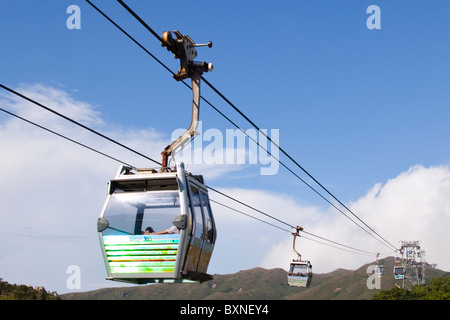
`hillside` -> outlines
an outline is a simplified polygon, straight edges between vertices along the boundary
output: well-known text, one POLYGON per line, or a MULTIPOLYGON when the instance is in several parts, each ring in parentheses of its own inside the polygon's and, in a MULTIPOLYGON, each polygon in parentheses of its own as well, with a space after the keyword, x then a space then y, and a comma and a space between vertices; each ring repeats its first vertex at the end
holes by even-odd
POLYGON ((0 278, 0 300, 60 300, 60 299, 56 292, 47 292, 44 287, 33 287, 25 285, 10 284, 0 278))
MULTIPOLYGON (((310 288, 296 288, 287 286, 287 272, 282 269, 269 269, 257 268, 241 271, 234 274, 221 275, 215 274, 213 280, 202 284, 195 283, 181 284, 159 284, 122 288, 110 288, 80 293, 73 293, 61 295, 61 299, 68 300, 120 300, 124 299, 135 300, 262 300, 266 299, 271 300, 353 300, 370 299, 373 294, 381 292, 378 290, 369 290, 366 285, 368 276, 366 272, 369 263, 356 270, 350 270, 338 269, 332 272, 324 274, 314 274, 310 288)), ((385 272, 381 282, 381 289, 385 290, 395 287, 395 281, 392 273, 394 261, 392 257, 379 261, 385 265, 385 272)), ((437 276, 449 274, 440 270, 427 267, 426 276, 428 280, 437 276)))

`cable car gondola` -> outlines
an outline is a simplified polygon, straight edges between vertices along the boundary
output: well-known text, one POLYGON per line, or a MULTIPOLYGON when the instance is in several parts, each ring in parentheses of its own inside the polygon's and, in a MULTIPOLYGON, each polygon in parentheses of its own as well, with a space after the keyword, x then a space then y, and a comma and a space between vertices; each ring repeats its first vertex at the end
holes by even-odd
POLYGON ((380 277, 383 276, 384 272, 384 268, 383 264, 380 264, 378 260, 380 254, 378 253, 377 252, 376 259, 375 274, 380 277))
POLYGON ((294 259, 290 264, 288 275, 288 285, 295 287, 309 287, 311 283, 312 277, 312 266, 310 261, 302 261, 300 253, 295 249, 295 240, 298 235, 299 237, 299 231, 304 229, 300 227, 297 227, 297 232, 291 234, 294 236, 293 243, 293 248, 294 252, 298 255, 298 259, 294 259))
POLYGON ((98 222, 99 237, 108 275, 107 279, 139 284, 161 282, 207 281, 213 278, 206 272, 213 250, 216 237, 216 229, 209 202, 208 193, 201 176, 195 176, 184 170, 184 165, 180 163, 174 172, 157 172, 153 170, 138 170, 134 174, 130 167, 122 166, 114 179, 110 181, 108 196, 98 222), (145 232, 146 227, 152 227, 154 232, 145 232), (156 234, 159 230, 163 234, 156 234))
POLYGON ((288 277, 288 285, 298 287, 309 287, 312 279, 312 266, 309 261, 297 261, 293 260, 290 265, 288 277))
POLYGON ((394 270, 393 271, 395 280, 396 279, 404 279, 405 277, 405 267, 402 265, 398 265, 400 266, 394 266, 394 270))
POLYGON ((185 170, 183 163, 177 164, 174 170, 168 168, 169 158, 195 136, 199 120, 200 92, 201 73, 213 70, 212 64, 204 62, 200 63, 193 60, 197 55, 195 47, 202 46, 197 44, 188 36, 174 30, 176 40, 169 31, 163 33, 162 42, 180 61, 180 69, 173 77, 178 81, 191 77, 193 95, 191 124, 184 134, 163 150, 162 154, 163 158, 161 171, 133 169, 123 165, 114 179, 110 181, 108 196, 98 222, 99 237, 109 279, 134 283, 174 282, 195 281, 202 282, 212 279, 207 270, 216 238, 216 229, 209 201, 207 189, 203 182, 202 176, 194 176, 185 170))
POLYGON ((384 272, 384 266, 382 265, 376 265, 375 270, 375 274, 378 276, 383 276, 384 272))

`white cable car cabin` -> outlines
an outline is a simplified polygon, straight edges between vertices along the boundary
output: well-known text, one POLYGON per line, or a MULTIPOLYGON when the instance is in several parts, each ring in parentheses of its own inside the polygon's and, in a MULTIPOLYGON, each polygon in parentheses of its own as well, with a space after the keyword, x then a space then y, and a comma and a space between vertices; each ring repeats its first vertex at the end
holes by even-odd
POLYGON ((380 254, 378 253, 377 252, 376 259, 375 274, 378 276, 383 276, 384 272, 384 268, 383 264, 380 264, 378 260, 380 254))
POLYGON ((394 270, 393 271, 395 280, 396 279, 404 279, 405 277, 405 267, 403 266, 394 266, 394 270))
POLYGON ((296 238, 300 236, 298 233, 304 229, 298 225, 295 233, 292 233, 293 237, 293 251, 297 254, 298 258, 293 260, 290 265, 288 273, 288 285, 296 287, 309 287, 311 283, 312 277, 312 266, 310 261, 301 261, 301 254, 296 250, 295 245, 296 238))
POLYGON ((383 276, 384 272, 384 266, 380 264, 378 264, 377 266, 376 264, 375 270, 375 274, 378 276, 383 276))
POLYGON ((293 260, 290 265, 288 276, 288 285, 298 287, 309 287, 311 283, 312 277, 312 264, 308 261, 297 261, 293 260))
POLYGON ((98 233, 108 276, 107 279, 138 284, 168 282, 207 281, 212 279, 207 270, 216 240, 216 229, 206 187, 201 176, 194 176, 184 170, 184 164, 177 164, 175 172, 157 172, 153 170, 137 170, 134 174, 130 167, 122 166, 114 179, 110 181, 108 195, 98 222, 98 233), (163 234, 145 234, 145 229, 150 226, 155 232, 172 229, 178 232, 163 234))

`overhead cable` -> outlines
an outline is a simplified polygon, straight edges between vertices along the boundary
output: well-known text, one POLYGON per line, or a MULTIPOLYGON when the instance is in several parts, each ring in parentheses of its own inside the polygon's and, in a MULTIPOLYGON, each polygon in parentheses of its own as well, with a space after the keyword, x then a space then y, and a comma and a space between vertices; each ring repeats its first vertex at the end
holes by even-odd
MULTIPOLYGON (((315 178, 294 159, 282 148, 277 144, 249 118, 216 88, 202 76, 202 80, 227 103, 255 128, 257 130, 262 134, 290 160, 309 177, 321 188, 344 208, 357 219, 374 234, 379 238, 377 240, 386 245, 386 244, 392 248, 396 249, 394 245, 393 245, 372 228, 360 218, 350 209, 332 193, 315 178)), ((122 0, 117 1, 135 18, 149 31, 161 42, 161 37, 146 23, 122 0)), ((133 38, 108 17, 99 9, 92 4, 89 0, 85 0, 90 4, 98 11, 136 43, 147 52, 149 52, 133 38)), ((337 210, 367 233, 374 237, 369 231, 365 229, 340 210, 337 210)), ((305 183, 318 194, 335 208, 338 208, 319 193, 302 179, 299 179, 304 183, 305 183)), ((151 54, 157 61, 173 74, 174 74, 168 67, 163 64, 151 54)), ((293 170, 288 169, 292 174, 293 170)), ((287 167, 280 162, 286 169, 287 167)), ((189 87, 184 81, 183 83, 189 87)), ((296 178, 300 177, 297 174, 296 178)), ((218 110, 214 107, 217 112, 218 110)))
MULTIPOLYGON (((338 249, 343 250, 348 252, 362 254, 371 256, 376 255, 376 252, 372 252, 360 249, 346 245, 340 243, 312 233, 302 230, 301 233, 302 233, 301 237, 305 239, 309 240, 325 245, 338 249), (317 238, 323 241, 312 239, 304 236, 303 233, 317 238), (322 241, 330 242, 328 243, 321 242, 322 241)), ((210 201, 229 209, 253 219, 257 220, 268 225, 279 229, 286 232, 293 234, 292 232, 286 229, 249 214, 237 209, 210 198, 210 201)), ((253 210, 259 213, 262 213, 267 216, 273 218, 273 216, 266 214, 255 208, 251 206, 244 204, 244 205, 253 210)), ((241 203, 242 202, 230 196, 220 193, 223 195, 232 200, 236 202, 241 203)), ((208 188, 212 190, 216 191, 209 187, 208 188)))
MULTIPOLYGON (((135 167, 127 163, 100 151, 54 131, 36 123, 4 109, 0 107, 0 111, 1 111, 21 120, 60 137, 97 153, 108 158, 133 168, 135 167)), ((354 253, 371 253, 366 251, 359 249, 354 248, 325 238, 311 233, 304 230, 301 231, 304 233, 339 246, 353 250, 357 251, 355 252, 351 251, 335 246, 325 243, 303 236, 302 237, 306 239, 342 250, 354 253)), ((259 218, 232 207, 224 204, 213 199, 210 199, 210 201, 224 207, 261 222, 273 227, 277 228, 283 231, 291 233, 291 231, 259 218)), ((209 189, 214 191, 225 197, 243 205, 255 211, 280 222, 284 222, 274 217, 240 201, 226 194, 211 187, 208 187, 209 189)), ((289 226, 294 227, 286 223, 285 224, 289 226)))
POLYGON ((135 150, 109 137, 105 136, 105 135, 86 126, 74 120, 69 117, 62 114, 36 101, 0 83, 0 87, 38 106, 65 119, 66 120, 79 126, 86 130, 91 132, 101 137, 122 147, 132 152, 153 162, 157 164, 161 165, 161 163, 135 150))
POLYGON ((296 228, 296 227, 275 217, 266 213, 247 204, 228 195, 209 186, 207 186, 207 188, 217 193, 234 201, 246 207, 256 211, 261 214, 262 214, 272 219, 290 227, 294 229, 296 228))
MULTIPOLYGON (((0 85, 2 88, 47 110, 71 122, 108 140, 117 144, 122 147, 158 164, 160 163, 112 139, 107 137, 84 125, 41 104, 7 87, 1 84, 0 85)), ((68 140, 111 159, 131 167, 133 166, 122 161, 81 143, 31 121, 0 108, 0 110, 26 122, 31 124, 65 139, 68 140)), ((253 210, 295 229, 295 227, 275 217, 242 202, 215 189, 208 187, 208 188, 253 210)), ((374 253, 341 244, 337 242, 321 237, 306 231, 303 231, 303 233, 313 236, 325 241, 353 250, 357 251, 361 253, 373 254, 374 253)), ((211 201, 220 205, 240 213, 287 232, 291 232, 286 229, 280 227, 263 220, 247 214, 244 212, 218 202, 213 200, 211 201)), ((130 36, 122 29, 105 15, 103 15, 126 34, 137 44, 155 59, 160 61, 130 36)), ((211 106, 235 126, 242 131, 244 131, 240 128, 205 99, 201 98, 211 106)), ((305 183, 309 186, 309 185, 283 164, 285 167, 305 183)), ((302 236, 306 239, 322 243, 319 241, 302 236)), ((160 62, 169 72, 174 73, 162 63, 160 62)), ((334 247, 338 249, 346 250, 338 247, 334 247)), ((328 246, 330 244, 321 243, 328 246)), ((266 150, 266 152, 271 153, 266 150)), ((328 201, 325 197, 324 199, 328 201)), ((331 202, 330 204, 334 206, 331 202)))
POLYGON ((57 132, 47 128, 34 122, 22 117, 15 114, 0 107, 0 111, 2 111, 25 122, 26 122, 46 131, 58 136, 69 141, 81 146, 87 149, 95 152, 106 157, 132 168, 136 168, 135 167, 123 161, 118 159, 98 150, 88 146, 75 140, 68 137, 57 132))

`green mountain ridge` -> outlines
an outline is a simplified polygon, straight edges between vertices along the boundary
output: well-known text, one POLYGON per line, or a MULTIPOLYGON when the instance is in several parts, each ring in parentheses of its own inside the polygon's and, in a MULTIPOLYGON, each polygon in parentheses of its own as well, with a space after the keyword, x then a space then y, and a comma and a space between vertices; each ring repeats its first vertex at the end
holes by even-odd
MULTIPOLYGON (((129 287, 108 288, 78 293, 70 293, 61 295, 61 299, 66 300, 199 300, 362 300, 369 299, 375 294, 380 293, 379 289, 369 290, 366 283, 368 278, 367 267, 376 263, 369 263, 356 270, 337 269, 329 273, 314 274, 310 288, 288 287, 287 282, 287 272, 281 268, 267 269, 257 267, 249 270, 242 270, 236 273, 223 275, 215 274, 213 280, 203 283, 189 283, 157 284, 129 287)), ((395 280, 392 272, 394 264, 393 256, 378 261, 384 265, 384 274, 381 280, 381 290, 387 290, 401 284, 400 280, 395 280)), ((450 273, 427 266, 425 272, 427 284, 431 278, 444 275, 450 275, 450 273)))

